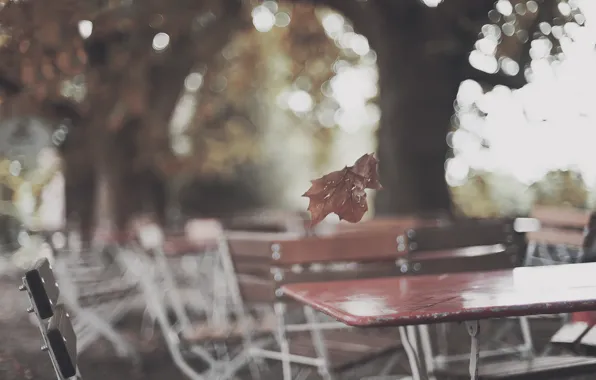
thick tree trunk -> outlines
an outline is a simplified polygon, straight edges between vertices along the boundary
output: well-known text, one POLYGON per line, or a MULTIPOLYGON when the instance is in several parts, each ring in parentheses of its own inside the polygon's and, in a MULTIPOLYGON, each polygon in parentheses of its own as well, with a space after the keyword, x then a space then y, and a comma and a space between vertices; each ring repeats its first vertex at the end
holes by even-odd
POLYGON ((383 26, 386 37, 378 43, 377 49, 379 70, 381 119, 378 135, 379 142, 380 174, 384 189, 377 195, 375 208, 378 215, 428 213, 451 210, 450 194, 445 178, 444 166, 448 150, 446 139, 459 85, 464 78, 464 69, 468 66, 467 58, 470 51, 464 41, 454 38, 455 20, 449 14, 461 14, 463 9, 445 11, 445 7, 429 8, 422 6, 412 6, 407 11, 407 18, 388 20, 383 26))
POLYGON ((420 212, 450 209, 450 197, 444 174, 444 165, 447 153, 446 136, 453 111, 453 104, 461 78, 457 72, 457 68, 440 57, 430 62, 424 52, 416 51, 405 53, 403 49, 399 52, 379 52, 380 94, 380 103, 382 114, 378 135, 379 141, 380 174, 384 188, 377 196, 376 210, 378 214, 390 214, 420 212))

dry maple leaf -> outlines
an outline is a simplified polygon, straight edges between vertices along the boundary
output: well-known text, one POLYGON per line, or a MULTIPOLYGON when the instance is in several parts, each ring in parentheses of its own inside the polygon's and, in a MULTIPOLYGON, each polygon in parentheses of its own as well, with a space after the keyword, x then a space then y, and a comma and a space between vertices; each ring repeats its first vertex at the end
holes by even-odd
POLYGON ((308 210, 311 214, 311 226, 318 224, 329 214, 334 213, 338 215, 340 219, 353 223, 359 222, 368 209, 366 189, 382 189, 378 176, 378 161, 373 154, 365 154, 356 161, 354 165, 328 174, 318 179, 311 181, 311 188, 302 196, 310 198, 308 210))

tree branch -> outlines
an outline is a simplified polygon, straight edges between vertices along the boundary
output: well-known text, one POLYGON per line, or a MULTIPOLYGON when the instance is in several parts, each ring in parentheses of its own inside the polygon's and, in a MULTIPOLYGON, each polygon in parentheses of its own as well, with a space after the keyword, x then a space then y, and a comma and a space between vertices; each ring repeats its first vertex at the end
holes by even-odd
POLYGON ((479 82, 479 83, 488 85, 493 87, 499 85, 507 86, 512 89, 519 89, 528 83, 522 73, 522 75, 509 76, 499 72, 494 74, 484 72, 476 69, 468 64, 464 72, 465 78, 473 80, 479 82))

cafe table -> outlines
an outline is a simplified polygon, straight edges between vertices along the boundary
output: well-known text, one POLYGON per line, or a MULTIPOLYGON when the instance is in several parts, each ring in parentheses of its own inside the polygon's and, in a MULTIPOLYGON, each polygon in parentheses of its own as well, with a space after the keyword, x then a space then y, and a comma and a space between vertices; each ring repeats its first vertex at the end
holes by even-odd
POLYGON ((347 325, 358 327, 399 327, 401 339, 409 359, 414 379, 425 379, 426 375, 415 350, 415 344, 409 340, 405 328, 411 326, 449 322, 464 322, 471 339, 470 374, 471 380, 478 379, 478 364, 479 356, 478 337, 480 320, 497 318, 590 311, 596 311, 596 263, 577 264, 519 268, 485 272, 395 277, 312 283, 299 283, 287 285, 282 289, 285 296, 318 310, 347 325))

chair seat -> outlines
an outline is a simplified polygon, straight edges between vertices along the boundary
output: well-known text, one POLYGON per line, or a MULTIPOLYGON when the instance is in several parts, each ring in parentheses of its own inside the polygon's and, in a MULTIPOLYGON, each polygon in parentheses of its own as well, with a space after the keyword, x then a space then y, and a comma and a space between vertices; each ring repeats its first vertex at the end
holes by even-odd
MULTIPOLYGON (((242 324, 231 321, 227 323, 217 326, 211 326, 206 323, 200 323, 194 324, 192 330, 183 334, 183 338, 189 342, 194 343, 210 341, 232 341, 242 339, 244 333, 242 324)), ((276 320, 274 315, 268 315, 258 321, 252 320, 248 328, 252 336, 257 336, 265 334, 273 334, 276 330, 276 320)))
MULTIPOLYGON (((513 359, 506 361, 501 361, 490 363, 484 363, 480 362, 479 369, 479 379, 537 379, 554 378, 559 379, 563 376, 571 376, 596 373, 596 358, 592 358, 579 356, 545 356, 531 359, 513 359)), ((470 379, 468 364, 463 365, 444 370, 437 371, 437 377, 443 379, 470 379)))
POLYGON ((84 292, 81 292, 78 299, 78 303, 81 307, 92 308, 96 307, 98 305, 122 301, 129 301, 134 297, 138 296, 139 292, 136 286, 124 283, 120 287, 106 288, 105 289, 99 288, 95 291, 88 289, 84 292))
POLYGON ((587 323, 583 322, 571 322, 563 325, 552 337, 550 342, 554 345, 567 347, 572 348, 579 342, 590 329, 590 327, 587 323))
POLYGON ((596 355, 596 328, 591 327, 582 337, 579 342, 579 346, 580 352, 584 355, 592 357, 596 355))
POLYGON ((490 246, 470 247, 461 249, 421 252, 416 252, 409 255, 410 267, 414 269, 414 273, 419 274, 435 274, 465 272, 483 271, 513 268, 517 260, 517 251, 498 245, 490 246))

